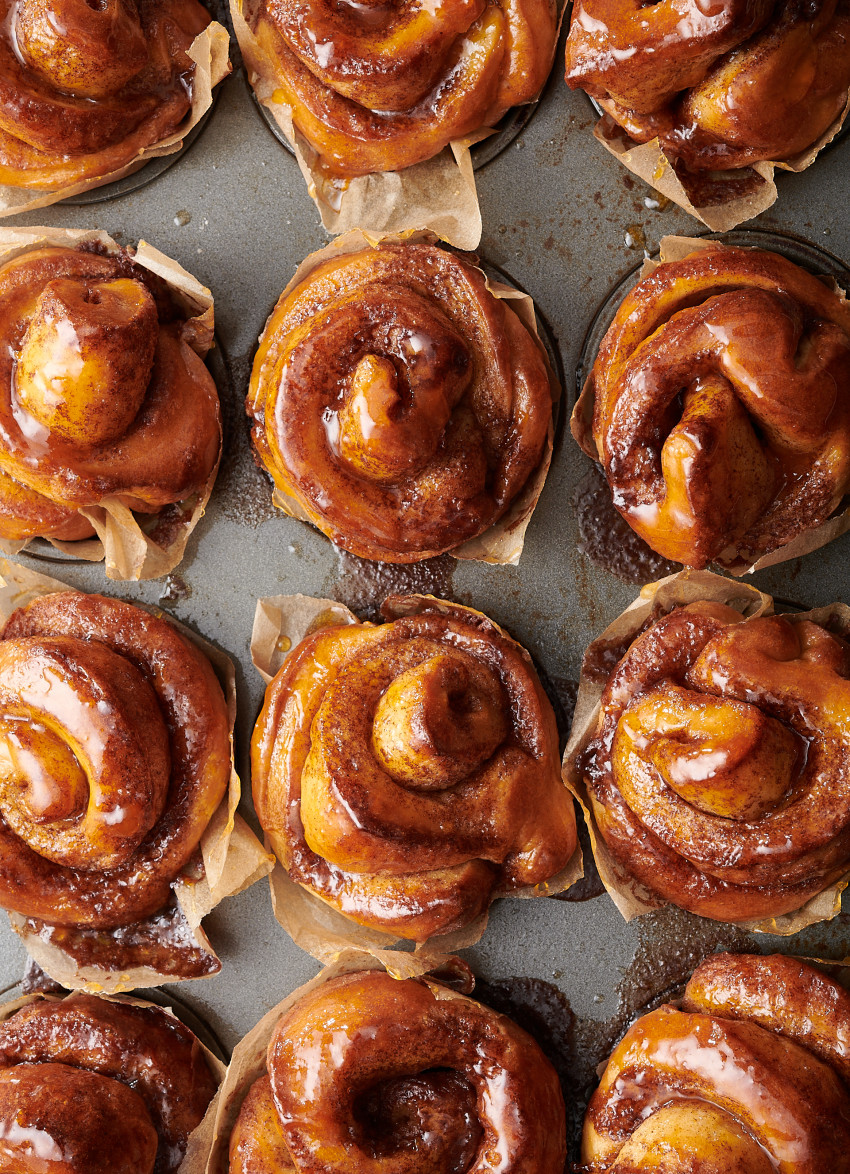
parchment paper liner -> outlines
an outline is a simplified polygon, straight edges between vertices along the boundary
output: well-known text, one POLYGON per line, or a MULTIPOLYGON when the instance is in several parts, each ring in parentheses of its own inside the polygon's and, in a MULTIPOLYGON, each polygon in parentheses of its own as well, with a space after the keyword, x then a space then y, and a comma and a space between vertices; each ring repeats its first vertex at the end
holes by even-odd
MULTIPOLYGON (((180 623, 156 609, 144 609, 166 620, 206 655, 213 667, 225 693, 230 724, 231 772, 227 794, 213 816, 200 842, 204 874, 198 879, 178 878, 173 885, 178 902, 199 947, 214 958, 215 954, 200 926, 201 920, 226 897, 236 895, 270 872, 273 862, 237 810, 242 786, 233 764, 233 728, 236 712, 235 674, 233 664, 226 655, 180 623)), ((118 992, 175 981, 175 975, 140 966, 126 971, 107 971, 95 966, 81 967, 55 943, 44 942, 27 924, 27 918, 9 911, 12 928, 21 938, 28 952, 48 975, 68 989, 80 989, 97 994, 118 992)), ((69 590, 69 585, 3 559, 0 563, 0 630, 5 625, 14 610, 43 595, 69 590)))
MULTIPOLYGON (((577 768, 577 759, 595 734, 605 682, 596 679, 582 668, 571 733, 563 760, 563 774, 566 783, 582 807, 597 868, 604 885, 626 921, 670 903, 647 889, 612 856, 598 828, 584 781, 577 768)), ((623 651, 651 616, 665 614, 675 606, 702 600, 710 600, 730 605, 748 618, 774 615, 773 598, 752 586, 704 571, 687 569, 681 572, 645 586, 636 600, 591 643, 585 656, 597 645, 623 642, 623 651)), ((749 931, 788 936, 818 922, 830 920, 840 912, 841 894, 850 882, 849 873, 807 901, 800 909, 780 916, 732 923, 749 931)), ((828 618, 838 621, 850 634, 850 607, 838 604, 808 612, 787 615, 792 622, 803 619, 821 622, 828 618)))
POLYGON ((392 951, 346 949, 334 955, 327 966, 313 979, 295 990, 264 1016, 236 1046, 218 1095, 211 1104, 206 1117, 192 1136, 196 1141, 180 1168, 179 1174, 226 1174, 230 1135, 244 1099, 252 1084, 266 1069, 266 1052, 278 1021, 294 1004, 331 980, 345 974, 382 969, 399 980, 435 975, 426 983, 438 999, 456 999, 474 988, 471 972, 462 960, 439 954, 414 954, 392 951), (448 978, 453 969, 456 976, 455 989, 441 981, 443 973, 448 978))
MULTIPOLYGON (((243 15, 245 0, 230 0, 231 18, 252 88, 260 102, 270 113, 292 147, 310 196, 319 210, 323 226, 333 236, 359 227, 377 233, 397 233, 426 227, 457 248, 474 250, 480 242, 482 227, 470 150, 474 144, 496 132, 491 128, 483 128, 453 142, 433 158, 396 172, 377 172, 349 180, 344 189, 331 186, 317 165, 318 155, 293 125, 291 106, 275 99, 280 90, 277 81, 277 62, 263 51, 243 15)), ((558 29, 566 7, 565 0, 558 0, 558 29)))
POLYGON ((119 180, 135 172, 151 159, 173 154, 181 150, 185 138, 200 121, 212 105, 212 90, 232 71, 229 59, 229 37, 225 27, 214 21, 197 36, 187 51, 188 56, 196 63, 192 91, 192 104, 186 117, 175 132, 159 143, 144 149, 127 165, 103 176, 78 182, 53 191, 24 189, 9 185, 0 185, 0 218, 45 207, 119 180))
MULTIPOLYGON (((144 531, 132 512, 115 499, 104 498, 99 505, 80 509, 79 513, 87 518, 96 531, 98 537, 71 542, 47 539, 57 550, 92 563, 106 559, 106 577, 116 580, 154 579, 168 574, 182 559, 188 539, 204 512, 218 471, 218 460, 202 492, 163 510, 163 514, 172 509, 180 510, 180 518, 168 527, 164 544, 156 542, 156 520, 149 522, 150 535, 144 531)), ((166 282, 177 304, 188 317, 180 337, 203 359, 214 345, 214 303, 210 291, 180 265, 141 240, 133 256, 135 263, 156 274, 166 282)), ((32 228, 0 228, 0 265, 30 251, 44 246, 77 247, 85 243, 96 243, 112 255, 121 252, 120 246, 104 231, 36 227, 32 228)), ((13 556, 28 547, 30 540, 0 539, 0 553, 13 556)))
MULTIPOLYGON (((21 996, 0 1006, 0 1023, 4 1022, 19 1010, 37 1001, 60 1002, 66 997, 53 994, 35 993, 21 996)), ((182 1022, 170 1007, 123 995, 115 996, 99 995, 104 1001, 119 1003, 145 1008, 154 1007, 169 1016, 182 1022)), ((220 1088, 227 1071, 225 1063, 208 1048, 198 1036, 194 1036, 200 1047, 214 1077, 220 1088)), ((206 1120, 206 1116, 189 1136, 186 1154, 177 1174, 181 1174, 190 1155, 197 1151, 198 1139, 202 1134, 206 1120)), ((208 1113, 216 1103, 218 1091, 210 1104, 208 1113)))
MULTIPOLYGON (((277 920, 299 946, 322 962, 329 963, 342 949, 351 948, 372 951, 390 948, 400 940, 395 935, 360 925, 346 917, 309 890, 292 880, 280 863, 276 863, 270 882, 273 909, 277 920)), ((258 601, 251 638, 252 661, 268 685, 289 653, 308 635, 324 627, 361 622, 345 605, 332 600, 297 595, 263 598, 258 601)), ((505 893, 496 892, 496 897, 525 899, 558 894, 565 891, 583 876, 582 849, 578 845, 571 859, 561 871, 547 881, 505 893)), ((449 954, 472 945, 480 939, 487 927, 488 915, 487 911, 457 931, 435 937, 416 946, 416 952, 449 954)), ((410 595, 394 609, 393 618, 420 613, 424 609, 458 608, 476 617, 483 613, 425 595, 410 595)))
MULTIPOLYGON (((553 413, 540 463, 521 492, 503 516, 479 535, 448 551, 454 558, 480 561, 491 564, 518 564, 523 547, 525 534, 543 489, 552 458, 556 407, 562 390, 539 338, 533 300, 530 296, 515 288, 489 278, 484 274, 487 288, 498 299, 510 302, 510 308, 538 342, 539 352, 545 361, 552 395, 553 413)), ((337 238, 322 249, 309 255, 300 265, 278 300, 278 304, 317 267, 328 259, 376 247, 382 242, 440 244, 434 233, 424 231, 373 235, 357 229, 337 238)), ((275 486, 272 496, 274 505, 293 518, 315 525, 298 500, 275 486)))
POLYGON ((759 162, 745 168, 707 173, 713 184, 725 186, 726 190, 720 202, 700 203, 695 188, 693 199, 677 174, 657 138, 645 144, 636 143, 608 114, 603 114, 594 129, 594 137, 627 168, 668 199, 715 231, 728 231, 763 212, 778 199, 774 175, 776 168, 797 173, 806 170, 825 146, 839 133, 850 109, 850 93, 842 113, 811 147, 791 159, 780 162, 759 162))
MULTIPOLYGON (((738 557, 730 559, 716 558, 713 562, 729 574, 739 576, 802 557, 838 538, 850 528, 850 496, 839 505, 837 511, 819 526, 806 530, 790 542, 764 555, 754 562, 738 557)), ((592 428, 595 399, 591 368, 572 413, 570 424, 572 435, 584 452, 595 461, 602 463, 593 435, 592 428)), ((646 258, 637 278, 638 282, 649 275, 662 263, 679 261, 690 253, 707 248, 718 242, 701 238, 666 236, 660 243, 659 258, 646 258)), ((832 281, 835 292, 845 301, 847 293, 832 281)))

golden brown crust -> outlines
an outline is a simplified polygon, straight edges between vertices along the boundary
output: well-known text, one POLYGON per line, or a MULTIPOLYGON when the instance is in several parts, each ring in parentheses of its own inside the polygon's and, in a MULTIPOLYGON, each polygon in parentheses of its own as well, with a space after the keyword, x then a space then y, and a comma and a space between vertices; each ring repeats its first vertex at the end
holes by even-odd
POLYGON ((648 10, 633 0, 581 0, 574 11, 567 47, 567 82, 598 98, 609 115, 640 143, 658 137, 667 155, 696 171, 742 168, 760 160, 777 161, 793 158, 813 146, 842 113, 850 85, 850 4, 845 0, 819 0, 813 5, 794 0, 727 0, 708 9, 694 0, 663 0, 648 10))
POLYGON ((816 277, 776 254, 714 244, 677 261, 660 264, 626 296, 600 347, 590 378, 595 399, 593 437, 619 512, 650 546, 665 557, 701 568, 714 559, 754 561, 825 521, 850 489, 850 309, 844 299, 816 277))
POLYGON ((2 0, 0 16, 0 183, 22 188, 59 189, 104 177, 130 164, 141 151, 167 139, 179 126, 190 109, 194 63, 185 52, 211 21, 208 12, 195 0, 104 0, 97 8, 81 0, 2 0))
POLYGON ((390 623, 324 629, 305 639, 290 655, 270 687, 252 740, 252 775, 255 810, 289 876, 356 921, 419 941, 464 925, 482 911, 498 893, 543 882, 564 868, 576 848, 573 804, 559 777, 557 730, 552 710, 525 651, 485 618, 464 608, 444 605, 390 623))
POLYGON ((639 1019, 613 1052, 585 1117, 581 1157, 588 1171, 714 1174, 767 1174, 771 1169, 786 1174, 826 1174, 849 1169, 850 1094, 840 1078, 850 1026, 850 1005, 846 991, 809 965, 791 958, 722 955, 704 961, 690 980, 682 1011, 667 1005, 639 1019))
POLYGON ((201 359, 183 339, 185 316, 176 309, 164 283, 133 263, 129 254, 104 255, 82 249, 51 247, 32 250, 0 267, 0 335, 5 341, 0 358, 0 536, 14 540, 40 535, 73 540, 92 535, 93 529, 77 511, 109 499, 147 516, 205 489, 217 464, 221 447, 220 408, 215 384, 201 359))
POLYGON ((282 1138, 296 1174, 423 1174, 437 1170, 483 1174, 494 1167, 494 1153, 503 1174, 551 1174, 562 1169, 566 1154, 564 1105, 557 1076, 533 1040, 507 1018, 467 998, 415 980, 397 980, 379 971, 334 978, 300 1000, 280 1019, 268 1049, 268 1075, 254 1085, 235 1129, 244 1144, 231 1147, 230 1174, 269 1174, 288 1165, 243 1164, 245 1131, 259 1122, 273 1134, 271 1154, 282 1138), (258 1101, 277 1114, 271 1126, 256 1116, 258 1101))
POLYGON ((63 1174, 172 1174, 182 1162, 189 1134, 200 1123, 217 1085, 194 1035, 178 1021, 155 1006, 139 1007, 76 993, 61 1001, 37 1001, 24 1007, 0 1025, 0 1166, 6 1169, 41 1171, 37 1160, 50 1157, 50 1170, 63 1174), (32 1142, 36 1129, 41 1134, 34 1152, 32 1142))
POLYGON ((0 643, 0 690, 4 698, 1 739, 3 760, 0 792, 0 905, 54 925, 104 928, 130 924, 163 908, 169 898, 171 885, 195 851, 208 822, 224 796, 230 773, 229 720, 221 688, 206 657, 166 622, 119 601, 69 592, 41 597, 11 616, 0 643))
POLYGON ((435 6, 397 5, 391 9, 315 4, 308 9, 290 0, 253 0, 242 9, 265 57, 274 63, 275 99, 292 107, 294 125, 318 154, 321 167, 334 176, 348 177, 402 169, 437 155, 449 142, 496 123, 510 107, 533 100, 546 80, 554 57, 557 23, 552 0, 443 0, 435 6))
POLYGON ((703 603, 678 609, 660 619, 635 640, 606 684, 597 731, 580 763, 600 832, 619 866, 660 898, 706 916, 731 922, 778 915, 795 910, 842 875, 850 862, 850 819, 847 790, 850 745, 845 728, 850 705, 850 649, 843 639, 808 621, 774 617, 746 620, 729 608, 703 603))
POLYGON ((504 515, 540 465, 552 412, 552 388, 539 345, 512 311, 486 289, 484 275, 465 258, 428 244, 384 244, 323 261, 279 303, 267 324, 254 363, 246 410, 255 421, 252 436, 261 461, 283 493, 293 496, 312 521, 336 543, 360 557, 407 563, 442 553, 479 534, 504 515))

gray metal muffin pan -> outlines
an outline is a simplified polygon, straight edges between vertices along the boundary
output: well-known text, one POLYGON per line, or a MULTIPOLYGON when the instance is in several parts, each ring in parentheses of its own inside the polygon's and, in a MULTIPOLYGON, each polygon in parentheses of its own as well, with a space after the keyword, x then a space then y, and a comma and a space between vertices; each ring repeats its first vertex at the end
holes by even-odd
MULTIPOLYGON (((242 69, 225 82, 212 117, 186 154, 150 183, 102 203, 54 206, 7 222, 105 229, 125 244, 144 238, 195 273, 215 294, 217 334, 232 384, 221 387, 226 419, 226 453, 212 500, 177 572, 167 580, 137 585, 106 582, 101 565, 55 564, 21 554, 20 561, 80 587, 163 607, 227 651, 238 662, 240 768, 250 809, 247 746, 264 687, 249 658, 248 647, 256 597, 291 592, 337 597, 363 613, 390 590, 425 589, 474 605, 507 627, 531 652, 566 709, 570 706, 585 645, 634 598, 639 588, 602 569, 582 550, 573 497, 591 465, 570 438, 563 411, 553 464, 518 567, 491 567, 444 557, 417 568, 373 568, 337 551, 320 533, 273 510, 269 482, 252 463, 243 404, 254 346, 268 314, 299 261, 328 240, 294 160, 270 132, 252 97, 242 69)), ((484 225, 480 253, 531 294, 560 351, 569 409, 585 333, 607 293, 667 234, 696 235, 702 227, 673 205, 660 210, 651 190, 627 172, 591 137, 596 115, 586 97, 564 86, 560 46, 553 73, 536 112, 515 141, 476 174, 484 225)), ((630 1014, 682 979, 703 955, 721 946, 790 952, 839 959, 850 953, 850 919, 847 914, 788 940, 753 936, 667 908, 626 925, 606 894, 584 901, 502 901, 493 908, 485 937, 465 955, 477 974, 495 986, 516 975, 539 981, 501 991, 535 1008, 564 1070, 573 1068, 583 1086, 630 1014), (569 1021, 562 995, 576 1018, 569 1021)), ((216 909, 204 924, 223 961, 219 976, 179 986, 179 994, 230 1048, 274 1003, 317 972, 319 964, 293 944, 273 918, 267 885, 262 882, 216 909)), ((779 174, 780 202, 747 227, 796 234, 850 262, 850 220, 847 216, 849 142, 833 145, 802 175, 779 174)), ((847 576, 850 534, 818 552, 754 576, 757 586, 809 607, 850 598, 847 576)), ((19 982, 26 953, 2 918, 0 925, 0 990, 19 982)))

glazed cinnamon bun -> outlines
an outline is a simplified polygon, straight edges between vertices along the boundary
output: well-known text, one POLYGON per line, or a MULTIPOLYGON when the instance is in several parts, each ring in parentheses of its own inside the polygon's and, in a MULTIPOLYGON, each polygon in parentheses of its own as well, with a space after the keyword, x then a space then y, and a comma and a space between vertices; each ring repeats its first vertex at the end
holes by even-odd
POLYGON ((567 866, 577 846, 573 803, 559 776, 557 729, 554 714, 526 652, 491 621, 470 609, 420 596, 419 600, 389 599, 384 606, 385 623, 323 628, 306 638, 289 655, 268 690, 252 741, 252 773, 255 810, 276 854, 293 880, 355 922, 418 941, 462 927, 487 908, 495 896, 546 882, 567 866))
POLYGON ((0 907, 54 926, 107 930, 132 924, 167 907, 175 880, 193 857, 212 816, 225 796, 231 772, 230 725, 224 695, 208 659, 170 624, 124 602, 70 591, 41 596, 11 616, 0 641, 0 907))
POLYGON ((657 898, 708 917, 735 922, 777 916, 796 910, 847 872, 850 865, 850 835, 848 714, 850 710, 850 646, 842 636, 803 616, 758 616, 748 619, 723 603, 704 601, 678 607, 654 621, 633 640, 607 681, 593 738, 576 760, 599 832, 625 884, 635 880, 657 898))
POLYGON ((840 985, 809 965, 793 958, 717 955, 702 963, 689 982, 680 1008, 667 1004, 637 1020, 612 1054, 585 1117, 582 1147, 583 1168, 593 1174, 601 1171, 670 1173, 697 1169, 715 1174, 768 1174, 772 1171, 823 1174, 847 1169, 850 1140, 850 1093, 846 1084, 848 1043, 850 1039, 850 996, 840 985))
POLYGON ((256 51, 274 88, 274 101, 290 107, 294 126, 316 153, 321 170, 334 177, 354 177, 376 172, 397 171, 437 155, 451 141, 496 124, 511 107, 534 100, 546 80, 554 58, 558 18, 552 0, 446 0, 425 6, 415 2, 392 6, 316 3, 307 8, 289 0, 243 0, 235 6, 256 41, 256 51))
POLYGON ((648 6, 628 0, 581 0, 574 9, 567 47, 567 83, 587 91, 636 144, 657 139, 667 157, 681 169, 703 172, 742 168, 758 162, 791 160, 816 144, 843 112, 850 87, 850 4, 845 0, 820 0, 808 5, 795 0, 728 0, 709 8, 695 0, 665 0, 648 6))
POLYGON ((319 1174, 381 1174, 385 1171, 463 1171, 478 1174, 497 1168, 507 1174, 561 1174, 566 1156, 564 1104, 557 1075, 533 1039, 507 1018, 431 980, 396 979, 382 972, 372 971, 334 978, 304 996, 282 1014, 267 1049, 267 1071, 250 1087, 230 1138, 230 1174, 319 1174))
POLYGON ((134 512, 150 524, 163 510, 208 492, 223 443, 217 387, 202 360, 210 344, 188 311, 180 306, 165 282, 123 250, 112 254, 86 243, 77 248, 51 246, 24 251, 0 267, 0 446, 0 538, 23 540, 38 536, 75 541, 95 534, 86 510, 106 502, 134 512))
POLYGON ((752 563, 826 521, 850 490, 850 308, 842 294, 780 255, 713 242, 676 261, 662 262, 625 297, 600 347, 587 385, 594 402, 590 455, 600 458, 618 510, 637 533, 662 556, 692 566, 752 563))
POLYGON ((505 301, 489 292, 484 274, 464 257, 427 243, 385 243, 325 259, 282 297, 267 324, 254 363, 247 405, 256 453, 281 493, 338 545, 361 557, 392 562, 412 562, 450 550, 489 529, 518 500, 541 466, 552 418, 553 391, 546 362, 537 341, 505 301))
POLYGON ((35 1000, 14 1011, 0 1026, 0 1169, 30 1174, 49 1170, 58 1174, 175 1174, 184 1156, 190 1134, 199 1124, 218 1085, 196 1037, 178 1020, 156 1006, 113 1001, 77 993, 62 1000, 35 1000))
POLYGON ((96 4, 81 0, 4 0, 0 8, 0 184, 29 189, 61 190, 80 184, 91 186, 128 166, 146 149, 168 140, 184 122, 191 108, 196 63, 189 53, 197 37, 210 25, 210 15, 197 0, 101 0, 96 4))

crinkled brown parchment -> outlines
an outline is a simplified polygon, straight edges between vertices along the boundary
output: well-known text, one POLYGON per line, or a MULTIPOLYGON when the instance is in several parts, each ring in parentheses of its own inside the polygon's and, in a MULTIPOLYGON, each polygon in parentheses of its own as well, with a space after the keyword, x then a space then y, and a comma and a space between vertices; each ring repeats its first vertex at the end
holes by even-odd
MULTIPOLYGON (((233 764, 233 728, 236 712, 235 672, 232 662, 223 653, 171 617, 156 611, 208 657, 225 692, 230 723, 231 773, 227 794, 212 818, 200 842, 200 860, 198 866, 176 880, 173 886, 180 916, 176 923, 178 941, 173 947, 178 956, 182 952, 194 962, 205 957, 211 961, 205 973, 215 973, 219 968, 217 957, 201 927, 201 921, 223 898, 237 894, 270 872, 274 862, 237 811, 242 786, 233 764)), ((103 966, 79 966, 60 942, 65 932, 50 935, 38 922, 10 912, 9 920, 30 954, 47 974, 67 989, 82 989, 94 993, 114 993, 175 980, 175 974, 140 964, 117 971, 103 966)), ((13 611, 40 596, 70 589, 68 585, 3 559, 0 563, 0 628, 5 625, 13 611)), ((139 924, 137 936, 140 952, 144 952, 145 922, 139 924)), ((120 940, 126 933, 121 927, 115 931, 98 931, 99 941, 115 933, 120 940)))
MULTIPOLYGON (((727 604, 751 619, 774 614, 773 598, 751 586, 705 571, 687 569, 643 588, 638 598, 593 641, 585 654, 585 666, 595 662, 594 650, 621 647, 623 655, 648 620, 701 599, 727 604)), ((563 760, 563 778, 582 808, 600 878, 626 921, 668 904, 630 875, 609 851, 599 830, 585 784, 577 766, 579 757, 595 734, 601 708, 601 697, 607 682, 583 667, 570 737, 563 760)), ((840 910, 842 893, 850 881, 850 873, 809 900, 799 910, 776 917, 735 923, 745 930, 788 936, 816 923, 832 919, 840 910)), ((839 604, 810 612, 786 615, 791 622, 807 619, 822 623, 830 620, 831 630, 850 631, 850 608, 839 604)))

